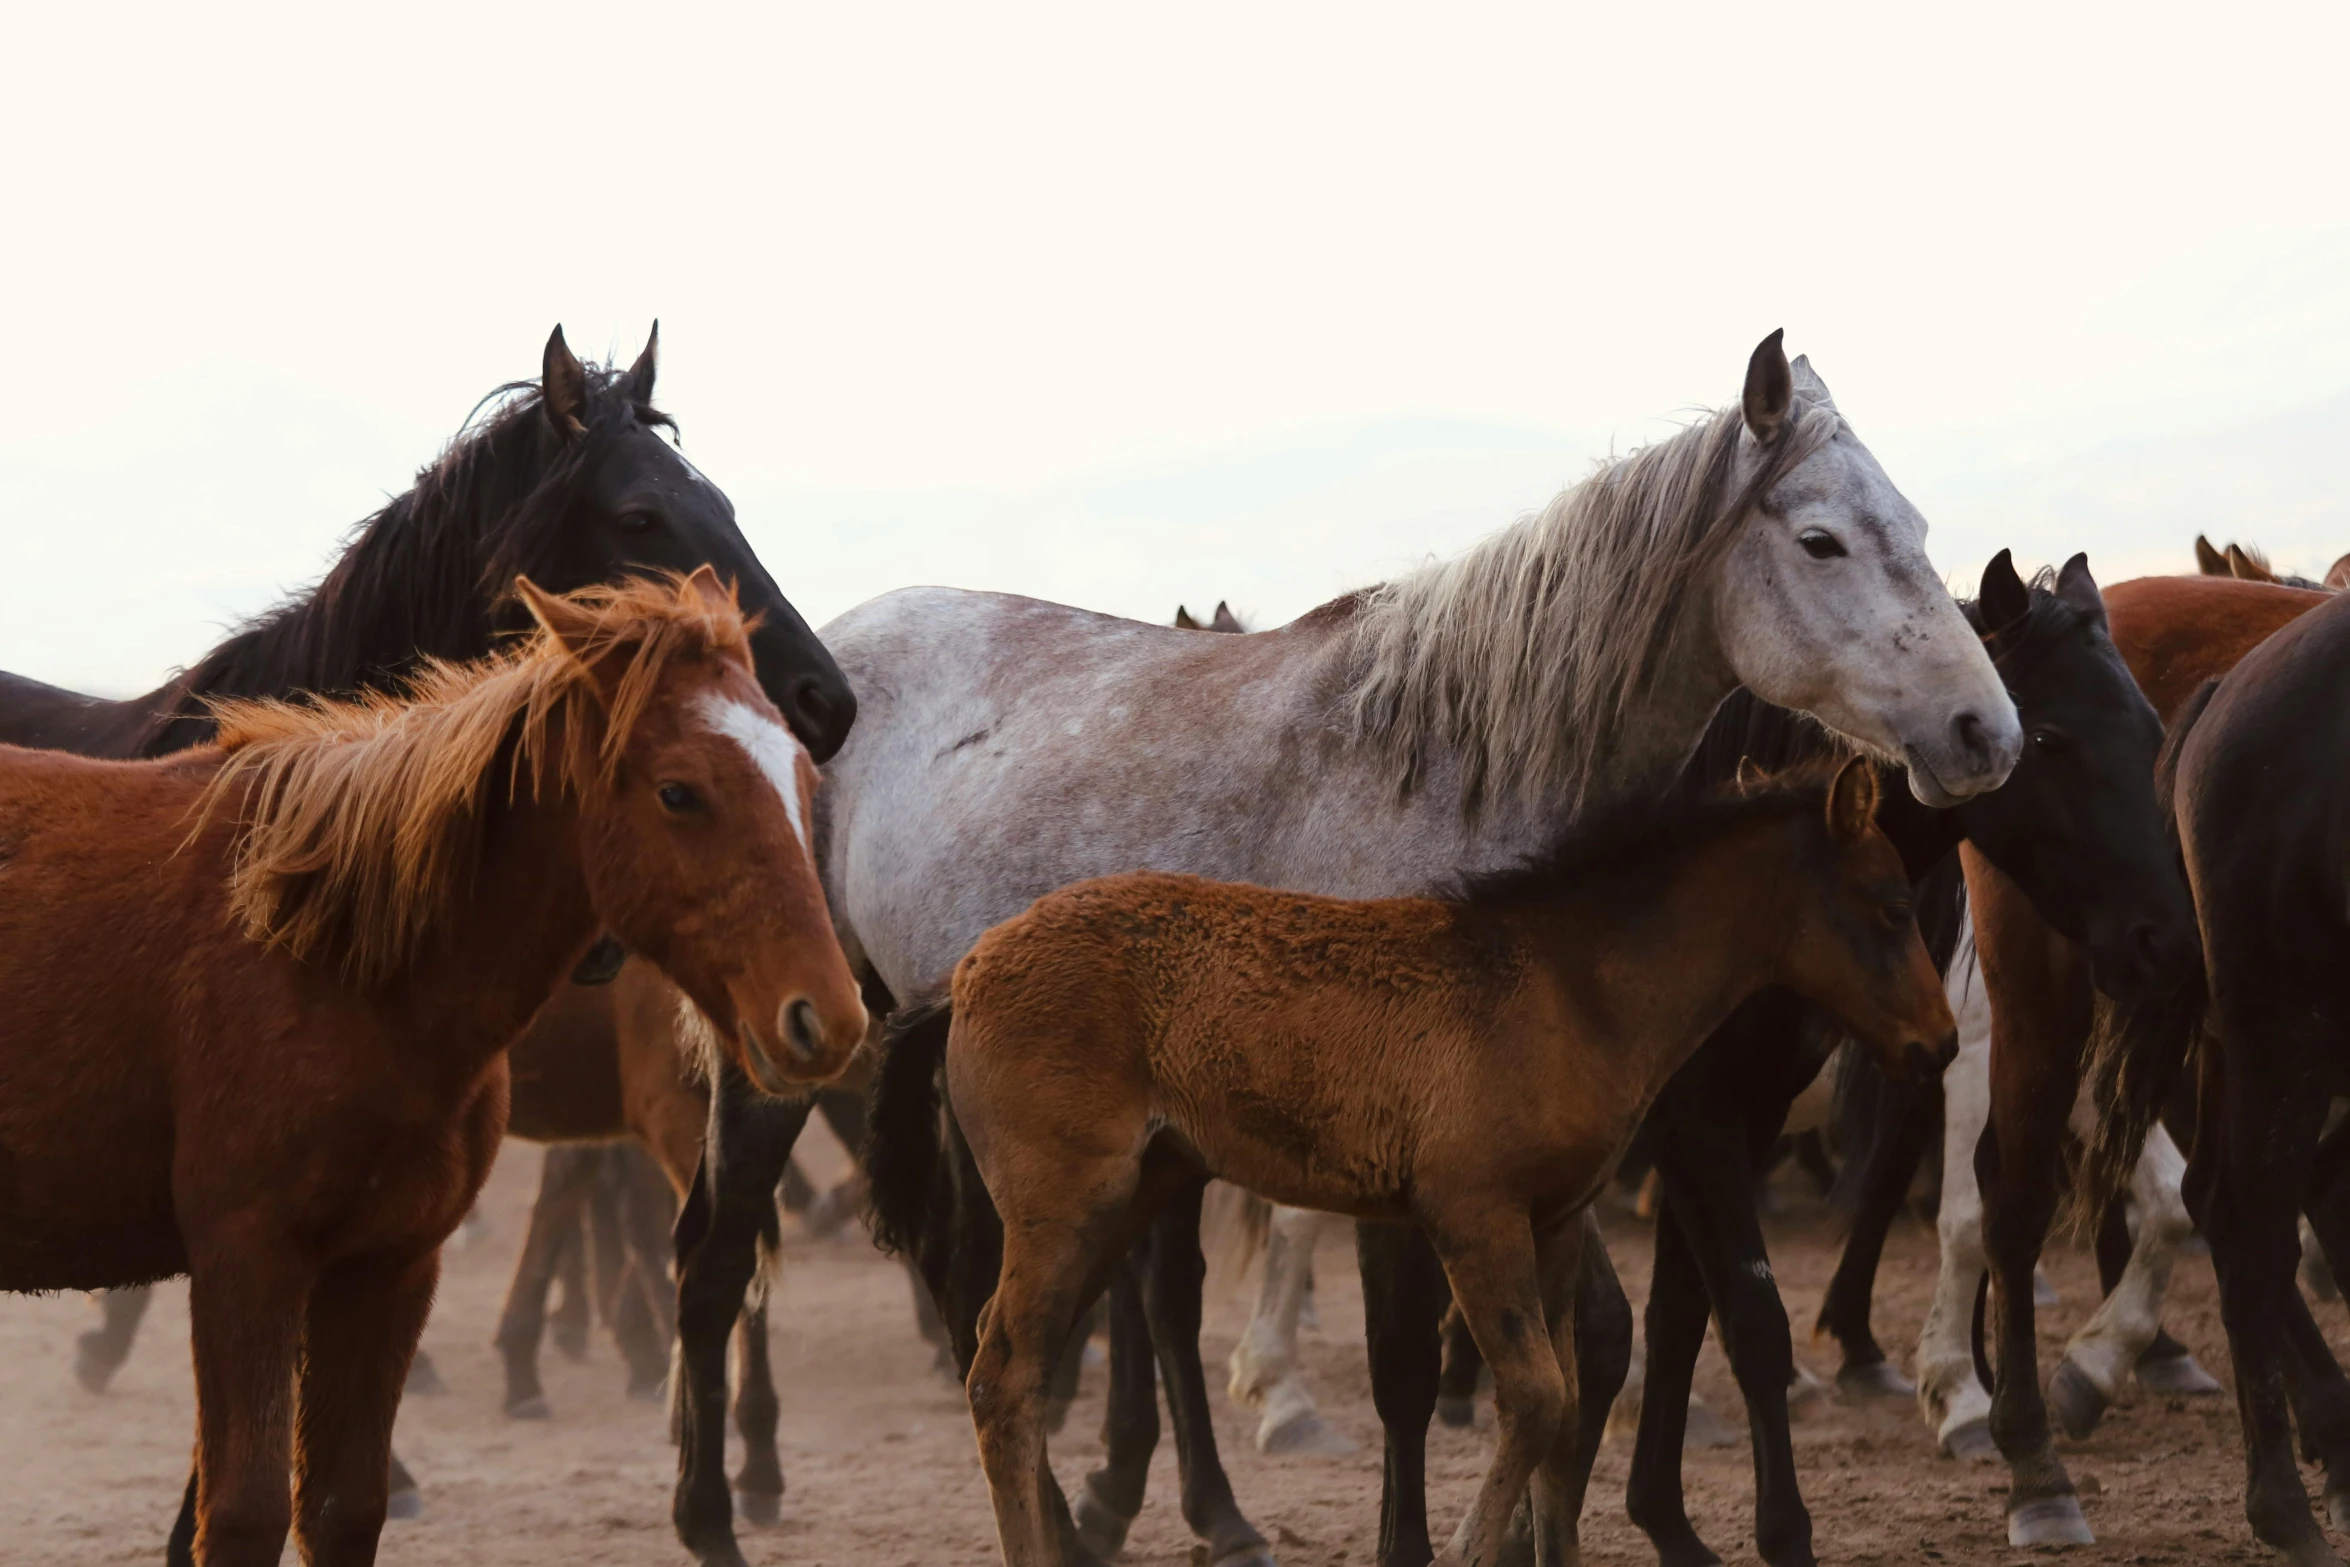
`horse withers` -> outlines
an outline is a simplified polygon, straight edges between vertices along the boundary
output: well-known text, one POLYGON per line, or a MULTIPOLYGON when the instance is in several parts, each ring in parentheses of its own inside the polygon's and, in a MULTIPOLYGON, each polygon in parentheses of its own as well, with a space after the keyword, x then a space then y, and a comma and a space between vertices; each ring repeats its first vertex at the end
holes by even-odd
POLYGON ((1207 1170, 1284 1202, 1425 1228, 1498 1385, 1499 1441, 1491 1470, 1446 1559, 1489 1563, 1531 1476, 1540 1560, 1569 1561, 1598 1426, 1577 1410, 1573 1315, 1588 1209, 1660 1086, 1735 1005, 1762 986, 1782 983, 1833 1011, 1895 1070, 1931 1068, 1951 1049, 1952 1016, 1915 923, 1901 858, 1873 824, 1878 788, 1872 763, 1855 760, 1836 771, 1594 827, 1528 867, 1466 880, 1453 896, 1356 902, 1145 872, 1063 888, 987 934, 955 970, 948 1029, 911 1022, 892 1047, 877 1112, 891 1115, 871 1177, 884 1236, 902 1241, 921 1231, 933 1187, 938 1050, 955 1116, 1004 1223, 1004 1261, 966 1384, 1008 1563, 1082 1560, 1089 1552, 1058 1536, 1041 1422, 1050 1372, 1069 1329, 1158 1204, 1207 1170))
POLYGON ((607 928, 687 990, 739 1070, 777 1090, 836 1076, 862 1038, 866 1014, 830 928, 807 840, 817 774, 754 678, 749 632, 730 591, 708 571, 555 597, 517 583, 540 631, 474 666, 428 665, 405 699, 221 704, 218 741, 157 762, 120 763, 0 749, 0 826, 10 894, 0 905, 0 981, 12 997, 11 1027, 0 1043, 0 1134, 13 1177, 0 1191, 0 1289, 102 1289, 188 1273, 198 1401, 193 1556, 210 1564, 275 1564, 290 1524, 311 1563, 371 1562, 385 1513, 392 1416, 438 1274, 438 1250, 485 1180, 506 1119, 505 1046, 607 928))

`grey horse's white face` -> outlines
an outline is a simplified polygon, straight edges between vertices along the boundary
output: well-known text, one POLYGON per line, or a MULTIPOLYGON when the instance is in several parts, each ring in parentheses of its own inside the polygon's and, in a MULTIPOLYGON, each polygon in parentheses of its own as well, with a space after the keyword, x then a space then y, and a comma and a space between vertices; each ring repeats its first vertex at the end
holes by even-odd
MULTIPOLYGON (((1835 436, 1809 453, 1772 488, 1726 557, 1715 609, 1720 644, 1741 681, 1770 702, 1811 712, 1834 729, 1906 764, 1913 793, 1928 805, 1947 806, 2001 785, 2021 753, 2022 731, 2012 703, 1987 655, 1924 553, 1925 520, 1894 486, 1867 448, 1840 422, 1835 436)), ((1784 428, 1789 390, 1833 413, 1827 388, 1801 358, 1788 367, 1773 335, 1750 366, 1740 461, 1749 474, 1765 459, 1761 441, 1784 428)))

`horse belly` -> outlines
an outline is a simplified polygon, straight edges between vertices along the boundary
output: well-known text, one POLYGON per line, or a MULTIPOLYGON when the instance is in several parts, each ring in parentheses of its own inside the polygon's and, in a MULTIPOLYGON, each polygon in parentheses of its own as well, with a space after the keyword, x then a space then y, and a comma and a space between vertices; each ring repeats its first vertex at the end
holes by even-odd
POLYGON ((158 1162, 135 1158, 124 1144, 92 1143, 84 1155, 0 1145, 0 1291, 119 1288, 185 1272, 187 1259, 174 1212, 167 1170, 158 1162))

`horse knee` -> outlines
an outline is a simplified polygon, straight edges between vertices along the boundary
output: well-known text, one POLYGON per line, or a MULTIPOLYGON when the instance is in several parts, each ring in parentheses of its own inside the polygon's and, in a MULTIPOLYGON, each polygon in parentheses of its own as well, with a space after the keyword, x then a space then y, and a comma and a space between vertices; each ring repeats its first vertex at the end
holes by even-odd
POLYGON ((1567 1415, 1569 1398, 1565 1375, 1554 1361, 1539 1356, 1515 1370, 1504 1387, 1497 1371, 1497 1420, 1506 1427, 1510 1435, 1540 1453, 1550 1450, 1567 1415))

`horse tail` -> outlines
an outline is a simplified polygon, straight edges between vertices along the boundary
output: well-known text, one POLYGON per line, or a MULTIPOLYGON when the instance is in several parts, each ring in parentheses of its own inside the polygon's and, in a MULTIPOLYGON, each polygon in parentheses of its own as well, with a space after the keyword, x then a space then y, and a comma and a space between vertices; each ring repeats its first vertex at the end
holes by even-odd
POLYGON ((931 1218, 945 1140, 941 1117, 940 1075, 952 1021, 951 998, 944 995, 900 1009, 888 1019, 882 1038, 880 1063, 870 1092, 862 1162, 867 1173, 869 1214, 876 1244, 888 1254, 913 1255, 920 1250, 931 1218))
MULTIPOLYGON (((2126 1188, 2142 1150, 2144 1138, 2162 1114, 2195 1047, 2204 1035, 2209 996, 2207 975, 2199 958, 2173 992, 2124 1003, 2097 995, 2086 1072, 2099 1113, 2094 1134, 2080 1156, 2075 1195, 2080 1213, 2101 1214, 2110 1200, 2126 1188)), ((2158 801, 2175 849, 2178 841, 2175 801, 2179 753, 2220 683, 2207 681, 2177 716, 2158 758, 2155 782, 2158 801)))
POLYGON ((1211 1271, 1217 1282, 1210 1294, 1236 1291, 1265 1244, 1271 1230, 1272 1204, 1258 1194, 1228 1183, 1218 1182, 1210 1186, 1201 1228, 1212 1260, 1211 1271))

